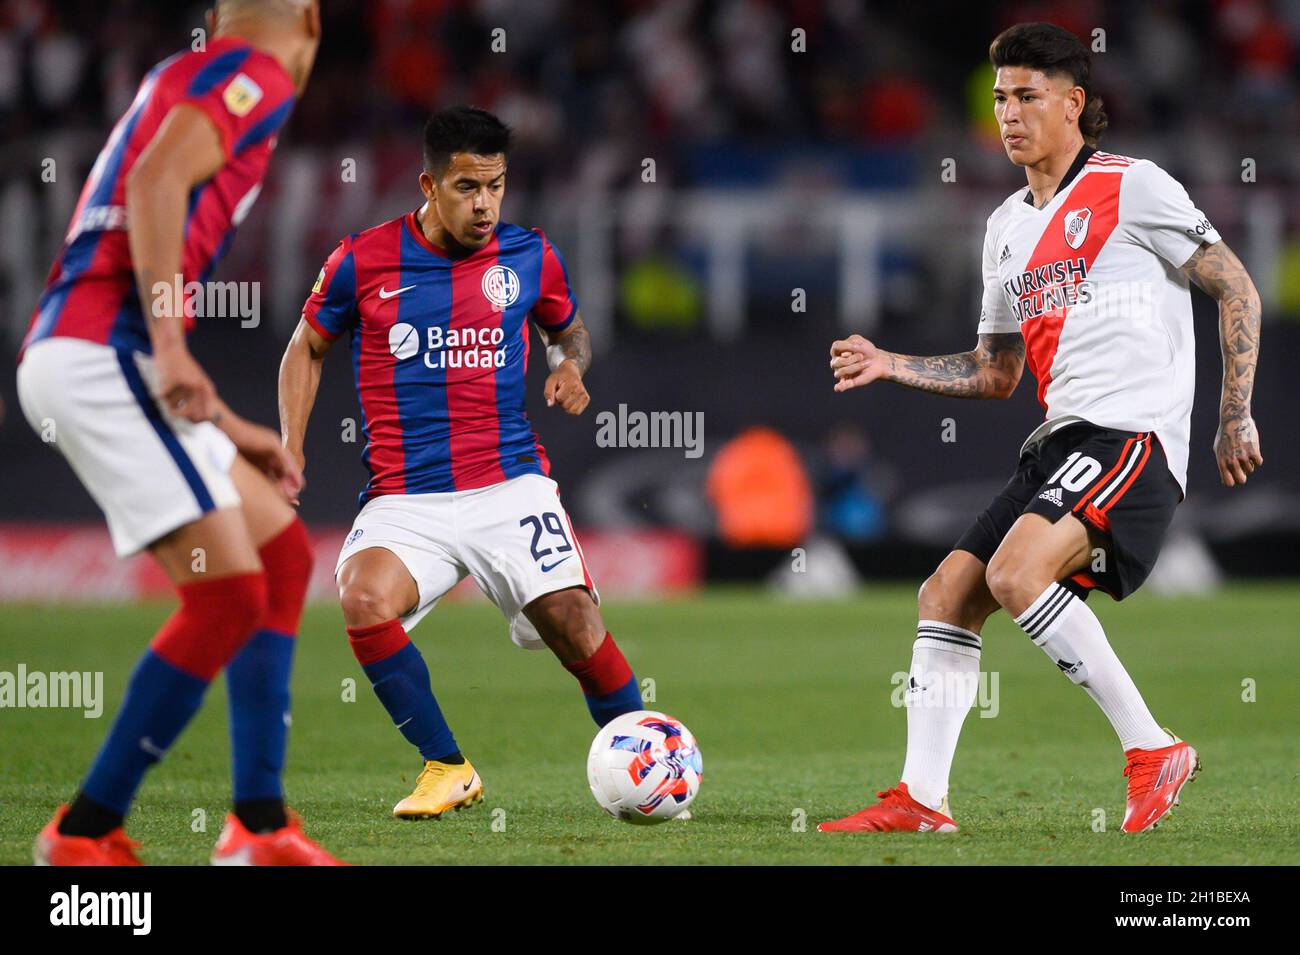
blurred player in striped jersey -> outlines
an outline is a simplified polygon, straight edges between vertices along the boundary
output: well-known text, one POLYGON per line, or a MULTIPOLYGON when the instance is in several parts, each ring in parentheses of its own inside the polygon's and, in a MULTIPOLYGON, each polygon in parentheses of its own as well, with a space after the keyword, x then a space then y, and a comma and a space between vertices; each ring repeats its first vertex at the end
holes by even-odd
POLYGON ((1262 460, 1250 400, 1259 345, 1260 299, 1243 265, 1179 184, 1151 161, 1097 151, 1097 139, 1107 122, 1099 100, 1091 95, 1088 51, 1074 35, 1052 24, 1030 23, 1009 28, 989 48, 996 75, 994 107, 1007 156, 1027 172, 1028 186, 1011 195, 989 218, 983 253, 984 296, 976 350, 927 358, 893 354, 856 335, 831 345, 837 392, 885 379, 933 393, 968 398, 1009 398, 1027 360, 1047 419, 1025 441, 1015 475, 921 588, 908 705, 907 752, 901 782, 864 811, 820 826, 823 831, 956 831, 947 803, 949 773, 962 723, 975 699, 983 623, 1001 607, 1058 668, 1093 699, 1111 723, 1125 752, 1128 790, 1123 832, 1155 828, 1200 766, 1197 752, 1157 723, 1084 599, 1095 588, 1120 601, 1138 588, 1151 570, 1186 482, 1194 376, 1191 282, 1218 302, 1224 364, 1219 427, 1213 447, 1222 483, 1241 486, 1262 460))
POLYGON ((362 457, 372 477, 360 497, 361 510, 337 560, 337 582, 351 648, 395 724, 425 761, 413 792, 395 806, 395 817, 430 818, 481 799, 482 781, 462 755, 432 692, 427 664, 406 633, 468 574, 505 615, 513 642, 528 649, 549 648, 578 680, 597 725, 643 707, 631 668, 601 620, 597 592, 524 406, 530 319, 545 340, 550 373, 543 388, 547 404, 578 416, 590 402, 582 379, 591 362, 591 344, 559 254, 542 232, 501 221, 510 132, 495 116, 473 107, 453 107, 436 113, 426 125, 420 186, 426 201, 419 209, 344 239, 324 264, 281 365, 280 402, 283 436, 299 465, 304 463, 304 436, 327 350, 341 337, 348 339, 367 443, 362 457))
POLYGON ((105 514, 119 556, 149 550, 177 588, 181 605, 161 627, 131 676, 121 708, 78 793, 37 837, 34 853, 38 865, 140 865, 122 824, 147 769, 166 753, 198 708, 210 681, 226 667, 232 740, 234 805, 212 855, 213 864, 326 865, 338 863, 310 839, 284 805, 281 784, 287 733, 290 665, 312 560, 306 533, 289 502, 301 490, 302 474, 273 431, 240 418, 223 401, 185 344, 193 317, 182 291, 187 283, 205 281, 258 193, 280 129, 307 82, 319 42, 320 18, 316 0, 217 0, 203 48, 177 54, 151 69, 99 155, 85 186, 19 355, 18 390, 24 413, 37 431, 53 430, 54 442, 105 514))

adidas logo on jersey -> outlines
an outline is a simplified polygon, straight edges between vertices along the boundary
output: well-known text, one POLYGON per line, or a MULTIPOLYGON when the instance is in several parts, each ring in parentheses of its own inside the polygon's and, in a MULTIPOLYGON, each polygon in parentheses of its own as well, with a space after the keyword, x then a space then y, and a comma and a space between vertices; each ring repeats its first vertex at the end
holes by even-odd
POLYGON ((1005 245, 1000 255, 999 261, 999 265, 1003 264, 1011 257, 1012 253, 1009 245, 1005 245))
POLYGON ((1039 498, 1047 501, 1059 507, 1063 505, 1061 489, 1057 487, 1052 487, 1040 493, 1039 498))

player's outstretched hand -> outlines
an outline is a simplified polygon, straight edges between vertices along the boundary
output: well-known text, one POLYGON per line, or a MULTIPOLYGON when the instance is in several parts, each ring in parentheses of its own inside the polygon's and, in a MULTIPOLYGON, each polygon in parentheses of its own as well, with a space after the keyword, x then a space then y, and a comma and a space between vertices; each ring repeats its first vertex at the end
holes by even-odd
POLYGON ((1222 483, 1226 486, 1245 485, 1248 476, 1263 463, 1258 432, 1251 415, 1222 420, 1213 445, 1222 483))
POLYGON ((575 364, 569 360, 560 364, 558 368, 549 375, 544 385, 544 396, 549 408, 558 404, 566 412, 573 415, 580 415, 588 406, 590 398, 575 364))
POLYGON ((843 340, 838 340, 833 343, 830 350, 831 357, 830 364, 836 379, 834 390, 840 392, 866 385, 882 377, 887 369, 883 353, 870 341, 860 335, 854 334, 843 340))
POLYGON ((215 386, 197 362, 183 346, 154 355, 154 362, 158 377, 158 393, 166 408, 170 413, 197 423, 211 419, 217 409, 217 396, 215 386))

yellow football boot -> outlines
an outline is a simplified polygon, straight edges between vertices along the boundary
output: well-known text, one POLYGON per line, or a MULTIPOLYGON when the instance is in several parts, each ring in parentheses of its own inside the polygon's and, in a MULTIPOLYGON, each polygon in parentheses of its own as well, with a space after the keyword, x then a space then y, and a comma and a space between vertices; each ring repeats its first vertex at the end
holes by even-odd
POLYGON ((479 775, 468 761, 460 765, 455 765, 428 760, 418 778, 413 792, 394 807, 393 814, 396 818, 413 820, 435 818, 449 810, 467 807, 482 799, 482 784, 479 775))

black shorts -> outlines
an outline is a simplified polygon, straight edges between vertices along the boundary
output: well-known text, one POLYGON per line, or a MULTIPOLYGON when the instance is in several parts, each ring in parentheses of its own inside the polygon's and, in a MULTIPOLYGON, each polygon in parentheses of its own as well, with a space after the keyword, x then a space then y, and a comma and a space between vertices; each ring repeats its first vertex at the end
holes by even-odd
POLYGON ((1099 552, 1089 566, 1060 583, 1083 596, 1095 587, 1120 600, 1137 590, 1153 568, 1174 512, 1184 495, 1169 469, 1162 445, 1154 432, 1128 432, 1079 423, 1063 427, 1025 451, 1011 480, 953 547, 970 552, 987 565, 1006 534, 1022 513, 1036 513, 1054 522, 1069 512, 1086 525, 1099 552))

